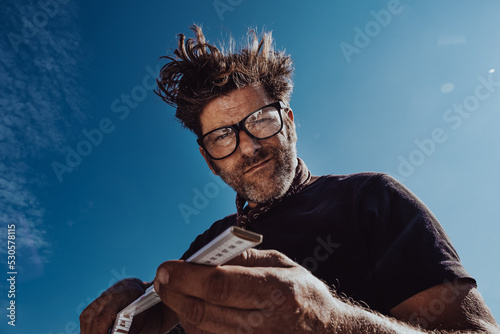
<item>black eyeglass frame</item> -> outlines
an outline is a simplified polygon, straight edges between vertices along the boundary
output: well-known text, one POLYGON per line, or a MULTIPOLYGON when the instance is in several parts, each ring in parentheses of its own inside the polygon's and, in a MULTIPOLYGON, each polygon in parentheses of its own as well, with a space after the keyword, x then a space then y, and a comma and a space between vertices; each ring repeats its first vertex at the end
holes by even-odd
POLYGON ((282 115, 281 110, 286 108, 286 105, 282 101, 278 101, 262 107, 252 112, 240 121, 232 125, 224 126, 215 129, 210 131, 198 138, 197 137, 197 142, 200 147, 202 147, 209 157, 214 160, 220 160, 228 157, 234 153, 238 147, 240 142, 239 132, 243 131, 250 137, 255 139, 262 140, 270 138, 274 136, 280 132, 283 128, 284 123, 282 115), (265 137, 261 138, 257 137, 250 133, 248 129, 244 125, 246 120, 255 113, 269 107, 274 107, 278 112, 280 119, 281 125, 278 131, 272 135, 265 137), (236 144, 234 150, 230 153, 225 156, 220 158, 216 158, 211 155, 206 148, 203 142, 204 138, 210 134, 224 128, 232 128, 235 130, 236 140, 236 144))

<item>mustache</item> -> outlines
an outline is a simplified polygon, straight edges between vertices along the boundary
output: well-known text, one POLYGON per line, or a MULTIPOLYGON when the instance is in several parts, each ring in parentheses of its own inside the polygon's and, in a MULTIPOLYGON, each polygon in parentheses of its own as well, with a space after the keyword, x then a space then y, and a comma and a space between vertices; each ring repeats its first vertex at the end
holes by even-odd
POLYGON ((274 148, 269 147, 271 148, 262 148, 262 149, 258 151, 256 155, 252 157, 245 156, 238 162, 237 167, 236 165, 237 170, 244 171, 253 166, 257 164, 274 156, 275 155, 274 148))

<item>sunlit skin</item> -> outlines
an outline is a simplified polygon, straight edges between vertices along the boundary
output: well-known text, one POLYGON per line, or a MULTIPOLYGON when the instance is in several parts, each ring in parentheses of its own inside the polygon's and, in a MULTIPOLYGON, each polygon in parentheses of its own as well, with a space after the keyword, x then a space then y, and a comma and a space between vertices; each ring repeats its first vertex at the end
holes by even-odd
MULTIPOLYGON (((281 197, 291 185, 297 163, 296 156, 295 141, 294 127, 289 124, 293 122, 293 113, 291 109, 287 109, 283 114, 283 118, 288 120, 288 126, 284 126, 282 131, 271 138, 260 140, 252 138, 242 130, 239 134, 240 138, 239 146, 233 154, 226 158, 219 160, 211 160, 201 146, 200 152, 214 174, 218 175, 236 191, 246 199, 250 207, 255 207, 258 203, 265 202, 271 198, 281 197)), ((213 100, 203 109, 200 118, 203 133, 238 122, 252 112, 275 101, 270 99, 260 85, 252 85, 234 91, 227 95, 213 100)))

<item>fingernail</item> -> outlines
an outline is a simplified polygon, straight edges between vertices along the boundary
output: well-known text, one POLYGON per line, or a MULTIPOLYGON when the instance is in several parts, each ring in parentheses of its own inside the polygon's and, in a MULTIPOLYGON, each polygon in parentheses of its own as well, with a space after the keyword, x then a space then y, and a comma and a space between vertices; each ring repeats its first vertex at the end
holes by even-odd
POLYGON ((167 285, 169 281, 169 275, 168 271, 164 268, 163 267, 158 270, 157 275, 158 281, 162 284, 167 285))

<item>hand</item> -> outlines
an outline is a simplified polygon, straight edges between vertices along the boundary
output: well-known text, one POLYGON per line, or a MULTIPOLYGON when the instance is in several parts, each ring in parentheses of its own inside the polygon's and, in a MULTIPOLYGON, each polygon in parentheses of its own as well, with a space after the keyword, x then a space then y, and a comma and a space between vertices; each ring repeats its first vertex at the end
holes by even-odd
MULTIPOLYGON (((80 320, 81 334, 107 334, 112 327, 117 314, 119 312, 129 304, 142 295, 150 284, 132 278, 121 280, 104 292, 83 311, 80 316, 80 320)), ((138 333, 143 329, 148 311, 134 317, 132 327, 129 334, 138 333)))
POLYGON ((250 249, 224 266, 211 267, 193 264, 182 261, 167 261, 158 268, 154 284, 163 302, 176 313, 181 323, 188 333, 291 333, 324 332, 330 325, 333 310, 338 303, 329 291, 328 287, 303 268, 279 252, 273 251, 262 251, 250 249))

